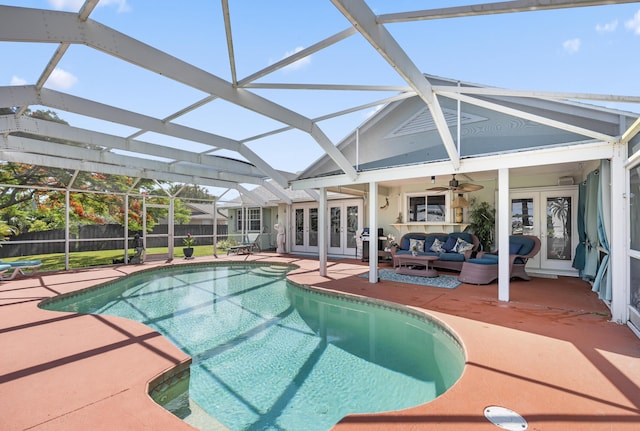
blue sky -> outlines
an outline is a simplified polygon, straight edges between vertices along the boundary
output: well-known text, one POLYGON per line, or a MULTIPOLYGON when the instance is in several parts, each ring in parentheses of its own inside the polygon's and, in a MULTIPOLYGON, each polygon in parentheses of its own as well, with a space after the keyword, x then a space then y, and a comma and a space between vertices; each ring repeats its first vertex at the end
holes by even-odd
MULTIPOLYGON (((640 3, 394 24, 387 27, 422 72, 465 81, 514 89, 640 95, 640 3)), ((220 2, 205 0, 162 2, 147 0, 102 0, 90 18, 138 39, 227 80, 231 78, 220 2)), ((290 53, 309 46, 351 26, 329 1, 265 1, 229 0, 238 79, 243 78, 283 58, 290 53)), ((45 86, 161 118, 203 98, 205 94, 81 45, 75 45, 70 48, 45 86)), ((294 83, 405 85, 403 79, 357 34, 297 64, 262 78, 261 82, 294 83)), ((175 121, 235 139, 244 139, 283 126, 277 122, 218 100, 175 121)), ((393 95, 389 93, 252 90, 257 93, 312 118, 393 95)), ((293 131, 248 143, 259 155, 278 169, 295 172, 304 168, 323 154, 319 146, 305 133, 293 131)), ((34 84, 57 47, 53 44, 2 43, 0 54, 5 61, 0 69, 0 85, 34 84)), ((477 3, 460 1, 371 0, 367 3, 378 14, 477 3)), ((335 144, 374 113, 372 108, 319 124, 335 144)), ((60 111, 59 115, 73 125, 125 136, 136 130, 60 111)), ((71 11, 76 11, 83 2, 78 0, 0 0, 0 4, 71 11)), ((139 138, 152 142, 198 150, 206 149, 194 144, 147 133, 139 138)), ((640 113, 640 106, 608 105, 640 113)))

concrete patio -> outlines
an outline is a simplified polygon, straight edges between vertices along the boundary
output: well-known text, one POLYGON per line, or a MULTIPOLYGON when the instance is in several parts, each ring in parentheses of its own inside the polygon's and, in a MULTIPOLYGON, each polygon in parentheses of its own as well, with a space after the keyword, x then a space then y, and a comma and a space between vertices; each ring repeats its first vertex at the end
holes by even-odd
MULTIPOLYGON (((389 282, 371 284, 359 275, 369 270, 360 262, 349 259, 330 261, 328 277, 319 277, 317 260, 288 255, 264 254, 196 258, 193 262, 240 260, 292 263, 300 267, 288 277, 298 283, 405 304, 429 312, 456 332, 466 348, 467 362, 463 376, 449 391, 432 402, 411 409, 381 414, 348 416, 334 428, 338 430, 498 430, 482 414, 487 406, 502 406, 516 411, 528 421, 528 430, 636 430, 640 428, 640 341, 628 327, 609 322, 609 311, 585 282, 574 278, 542 279, 512 282, 510 303, 497 302, 497 284, 485 286, 462 285, 453 290, 389 282)), ((37 305, 44 298, 98 284, 143 269, 168 265, 164 262, 150 262, 140 265, 118 266, 57 273, 42 273, 0 284, 0 430, 187 430, 193 428, 154 403, 146 393, 149 381, 175 367, 189 362, 189 358, 163 337, 139 323, 108 316, 78 315, 40 310, 37 305)), ((188 263, 181 259, 174 264, 188 263)))

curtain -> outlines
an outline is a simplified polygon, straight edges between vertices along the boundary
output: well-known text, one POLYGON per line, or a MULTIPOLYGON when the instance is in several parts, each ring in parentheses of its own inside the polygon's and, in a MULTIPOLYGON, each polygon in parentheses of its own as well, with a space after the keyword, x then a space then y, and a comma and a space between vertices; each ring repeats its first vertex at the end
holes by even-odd
POLYGON ((593 281, 597 274, 599 264, 598 229, 598 197, 600 185, 600 178, 599 171, 595 170, 588 174, 586 184, 584 221, 585 233, 585 263, 582 278, 588 281, 593 281))
POLYGON ((611 274, 609 270, 609 266, 610 252, 608 239, 610 235, 611 207, 610 178, 610 160, 602 160, 600 167, 600 178, 598 192, 598 211, 597 215, 598 239, 600 246, 597 251, 602 254, 602 259, 595 278, 592 289, 594 292, 598 292, 599 298, 607 301, 611 301, 612 292, 611 285, 611 274))
POLYGON ((585 265, 586 243, 586 235, 584 215, 585 211, 586 181, 579 183, 578 192, 577 221, 577 227, 579 239, 579 242, 575 250, 574 259, 572 263, 572 267, 579 270, 580 277, 582 277, 585 265))

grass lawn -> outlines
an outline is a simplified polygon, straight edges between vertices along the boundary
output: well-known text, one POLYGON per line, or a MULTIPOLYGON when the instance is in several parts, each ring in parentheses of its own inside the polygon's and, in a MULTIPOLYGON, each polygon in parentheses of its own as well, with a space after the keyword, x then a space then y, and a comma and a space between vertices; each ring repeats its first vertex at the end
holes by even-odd
MULTIPOLYGON (((106 250, 101 251, 73 252, 69 254, 69 267, 73 269, 108 265, 112 265, 114 259, 122 259, 124 256, 124 250, 106 250)), ((65 257, 64 253, 58 253, 54 254, 47 254, 27 256, 16 258, 6 258, 1 260, 8 261, 40 259, 43 264, 39 269, 40 271, 61 270, 65 270, 65 257)), ((209 256, 213 255, 213 245, 202 245, 200 246, 194 246, 194 256, 209 256)), ((153 248, 145 250, 147 255, 158 254, 168 254, 168 248, 164 247, 162 248, 153 248)), ((183 258, 183 253, 181 247, 174 247, 174 258, 183 258)), ((218 253, 226 253, 226 249, 218 248, 218 253)), ((129 250, 130 257, 134 254, 134 250, 129 250)))

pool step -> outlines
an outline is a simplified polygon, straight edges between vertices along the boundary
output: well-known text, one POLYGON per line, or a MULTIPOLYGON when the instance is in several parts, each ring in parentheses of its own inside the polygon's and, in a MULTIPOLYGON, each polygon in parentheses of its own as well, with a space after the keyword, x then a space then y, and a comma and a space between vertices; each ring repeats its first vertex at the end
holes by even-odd
POLYGON ((250 269, 254 274, 272 276, 276 276, 281 277, 285 275, 289 270, 287 267, 275 265, 270 266, 262 266, 250 269))

